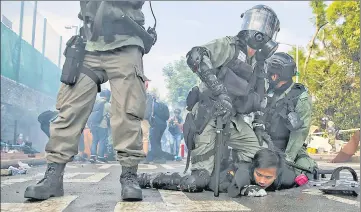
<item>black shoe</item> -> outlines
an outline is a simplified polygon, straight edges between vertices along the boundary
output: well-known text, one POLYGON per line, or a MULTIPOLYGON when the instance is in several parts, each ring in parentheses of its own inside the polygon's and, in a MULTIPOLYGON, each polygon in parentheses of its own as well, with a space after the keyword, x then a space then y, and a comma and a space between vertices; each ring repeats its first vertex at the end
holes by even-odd
POLYGON ((97 160, 97 162, 102 163, 107 163, 109 162, 105 159, 107 158, 102 157, 98 157, 97 160))
POLYGON ((127 201, 140 201, 143 199, 142 192, 141 187, 140 189, 139 183, 137 177, 137 172, 138 166, 128 167, 126 167, 122 166, 122 173, 120 177, 121 189, 121 194, 122 200, 127 201))
POLYGON ((64 169, 66 164, 50 163, 48 164, 47 165, 47 169, 45 173, 44 178, 39 181, 36 185, 32 186, 28 186, 25 191, 24 196, 26 198, 41 200, 45 200, 50 198, 51 197, 59 197, 64 195, 63 185, 63 181, 64 169))
POLYGON ((96 161, 96 156, 90 156, 89 162, 91 163, 95 163, 96 161))

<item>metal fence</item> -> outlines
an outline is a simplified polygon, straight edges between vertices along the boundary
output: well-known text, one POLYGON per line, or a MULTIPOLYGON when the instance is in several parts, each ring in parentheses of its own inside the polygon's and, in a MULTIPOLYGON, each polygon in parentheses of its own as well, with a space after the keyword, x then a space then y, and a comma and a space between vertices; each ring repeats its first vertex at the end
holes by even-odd
POLYGON ((25 41, 30 44, 47 58, 59 67, 61 67, 65 59, 62 53, 65 47, 65 41, 61 35, 53 28, 44 15, 43 15, 37 11, 37 1, 1 1, 1 6, 2 22, 6 25, 17 34, 25 41))
POLYGON ((1 33, 2 39, 1 48, 2 56, 1 73, 2 75, 47 94, 55 95, 60 84, 59 79, 62 66, 65 60, 63 53, 65 46, 65 42, 62 36, 57 33, 44 16, 37 11, 37 2, 23 1, 1 1, 1 33))

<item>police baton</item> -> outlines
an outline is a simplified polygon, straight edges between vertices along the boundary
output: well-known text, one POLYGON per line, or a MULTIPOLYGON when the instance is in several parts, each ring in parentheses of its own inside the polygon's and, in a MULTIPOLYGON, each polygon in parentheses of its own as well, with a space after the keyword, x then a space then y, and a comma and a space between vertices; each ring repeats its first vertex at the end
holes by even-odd
POLYGON ((223 127, 222 116, 218 116, 216 122, 216 138, 215 147, 214 147, 216 151, 215 152, 215 165, 214 169, 215 179, 215 183, 214 196, 217 197, 219 196, 219 190, 220 176, 220 172, 223 148, 224 144, 223 137, 223 127))

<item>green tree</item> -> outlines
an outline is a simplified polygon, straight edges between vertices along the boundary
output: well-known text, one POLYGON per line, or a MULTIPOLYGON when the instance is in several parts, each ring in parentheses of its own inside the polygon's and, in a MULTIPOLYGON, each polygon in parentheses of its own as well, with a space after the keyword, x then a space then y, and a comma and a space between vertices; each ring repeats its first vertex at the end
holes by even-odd
POLYGON ((187 65, 185 57, 181 57, 180 59, 173 62, 173 63, 169 64, 163 68, 163 75, 165 78, 166 87, 168 90, 168 99, 170 103, 174 106, 184 108, 186 105, 186 98, 191 88, 198 84, 198 78, 196 74, 191 71, 187 65))
MULTIPOLYGON (((360 34, 360 2, 352 1, 339 2, 337 1, 332 2, 329 7, 325 7, 325 4, 321 0, 309 3, 316 18, 315 25, 317 34, 309 41, 313 48, 308 48, 306 59, 303 59, 303 52, 299 53, 299 67, 304 67, 305 69, 301 71, 301 82, 306 84, 311 94, 316 100, 313 105, 313 124, 318 125, 321 118, 326 115, 330 116, 338 128, 345 129, 358 127, 360 123, 360 116, 359 112, 360 104, 360 60, 359 52, 360 34), (322 24, 320 23, 329 23, 323 26, 322 30, 318 30, 322 24)), ((295 50, 291 50, 290 54, 294 54, 295 50)))
MULTIPOLYGON (((309 2, 312 9, 314 15, 313 21, 316 29, 314 34, 308 45, 308 49, 307 52, 303 66, 303 71, 306 78, 308 77, 307 72, 307 67, 309 63, 309 61, 314 49, 316 48, 316 42, 315 42, 320 31, 324 26, 328 23, 326 19, 325 9, 327 5, 322 1, 318 0, 317 0, 309 2)), ((307 82, 306 80, 306 84, 307 86, 307 82)))

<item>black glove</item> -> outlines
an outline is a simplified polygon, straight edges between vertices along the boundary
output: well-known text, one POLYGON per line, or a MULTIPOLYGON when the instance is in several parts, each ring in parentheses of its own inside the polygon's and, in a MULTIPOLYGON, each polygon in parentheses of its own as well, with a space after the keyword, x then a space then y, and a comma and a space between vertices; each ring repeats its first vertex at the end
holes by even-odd
POLYGON ((216 110, 215 112, 215 116, 222 116, 223 123, 227 123, 230 119, 232 114, 232 102, 230 97, 226 94, 221 94, 218 96, 218 100, 215 105, 216 110))
POLYGON ((263 142, 266 142, 268 144, 268 148, 271 149, 273 149, 273 143, 270 136, 265 130, 265 126, 262 124, 257 123, 253 122, 253 128, 259 142, 259 145, 262 146, 263 146, 263 142))

